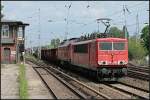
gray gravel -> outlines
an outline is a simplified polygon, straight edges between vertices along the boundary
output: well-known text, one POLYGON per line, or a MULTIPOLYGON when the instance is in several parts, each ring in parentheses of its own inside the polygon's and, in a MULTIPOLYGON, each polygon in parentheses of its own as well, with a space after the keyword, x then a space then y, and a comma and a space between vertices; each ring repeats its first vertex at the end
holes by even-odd
POLYGON ((130 85, 135 85, 133 86, 138 87, 149 91, 149 81, 145 81, 138 79, 127 77, 125 77, 118 80, 121 82, 126 83, 130 85))
POLYGON ((46 82, 51 89, 57 97, 59 99, 79 99, 79 97, 77 96, 65 86, 59 81, 51 75, 49 74, 44 70, 41 71, 41 69, 37 69, 43 76, 44 80, 46 80, 46 82))

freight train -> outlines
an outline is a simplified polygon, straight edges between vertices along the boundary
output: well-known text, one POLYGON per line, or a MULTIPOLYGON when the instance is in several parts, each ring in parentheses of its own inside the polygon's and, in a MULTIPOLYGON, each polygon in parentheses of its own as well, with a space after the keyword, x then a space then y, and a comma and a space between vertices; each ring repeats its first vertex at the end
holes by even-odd
POLYGON ((65 65, 69 64, 74 66, 74 68, 78 68, 82 71, 81 72, 92 75, 92 76, 100 81, 115 81, 127 75, 127 71, 128 55, 128 40, 124 38, 117 38, 109 37, 107 38, 99 38, 81 41, 77 41, 77 39, 72 39, 65 41, 62 43, 57 48, 51 49, 42 49, 41 52, 41 59, 44 60, 53 62, 57 62, 56 61, 63 65, 65 65))

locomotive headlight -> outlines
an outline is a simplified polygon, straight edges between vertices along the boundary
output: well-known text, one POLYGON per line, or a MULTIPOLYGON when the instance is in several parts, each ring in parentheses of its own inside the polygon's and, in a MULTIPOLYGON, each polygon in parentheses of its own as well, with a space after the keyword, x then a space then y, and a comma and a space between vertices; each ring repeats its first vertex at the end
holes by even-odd
POLYGON ((107 63, 104 61, 101 63, 104 65, 107 63))
POLYGON ((107 65, 107 61, 98 61, 98 64, 101 65, 107 65))
POLYGON ((118 61, 118 64, 123 65, 123 64, 127 64, 127 62, 123 61, 118 61))
POLYGON ((121 66, 123 63, 123 61, 120 61, 121 66))

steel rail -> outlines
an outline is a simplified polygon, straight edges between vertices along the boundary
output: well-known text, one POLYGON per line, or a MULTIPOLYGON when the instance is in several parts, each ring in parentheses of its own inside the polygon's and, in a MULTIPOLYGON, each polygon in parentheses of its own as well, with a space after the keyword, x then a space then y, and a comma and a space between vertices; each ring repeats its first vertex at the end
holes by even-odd
MULTIPOLYGON (((86 96, 81 93, 73 88, 74 87, 70 87, 72 86, 70 85, 64 81, 59 78, 59 77, 54 74, 50 72, 46 69, 42 67, 34 67, 34 68, 38 73, 41 77, 42 81, 46 84, 46 87, 47 85, 49 89, 50 88, 43 78, 41 74, 37 71, 37 69, 41 69, 40 68, 45 70, 51 75, 64 85, 66 87, 79 97, 81 99, 87 99, 86 96)), ((55 93, 51 90, 51 92, 52 92, 54 97, 56 98, 54 99, 58 99, 55 93)))
POLYGON ((52 72, 47 68, 44 68, 45 70, 58 80, 68 88, 75 94, 81 98, 82 99, 88 99, 86 96, 79 91, 77 90, 68 83, 63 80, 58 76, 52 72))
POLYGON ((149 73, 146 73, 137 71, 131 70, 127 70, 130 72, 136 73, 140 75, 150 76, 149 75, 149 73))
POLYGON ((140 79, 144 80, 149 81, 149 75, 142 74, 136 73, 135 73, 132 71, 128 71, 128 76, 131 77, 140 79))
MULTIPOLYGON (((132 93, 128 91, 117 87, 112 85, 112 84, 105 83, 104 85, 106 85, 117 90, 121 91, 130 95, 132 95, 136 97, 138 97, 138 99, 149 99, 149 97, 146 97, 135 94, 137 93, 132 92, 132 93)), ((126 85, 125 84, 125 86, 126 86, 126 85)), ((132 87, 131 86, 131 88, 132 88, 132 87)))
MULTIPOLYGON (((80 82, 80 81, 77 80, 62 72, 57 69, 50 66, 45 68, 51 68, 56 71, 71 79, 74 81, 78 82, 76 83, 82 83, 80 84, 86 87, 89 87, 90 90, 98 92, 97 93, 97 94, 103 96, 105 99, 111 99, 111 98, 104 94, 102 94, 99 92, 95 90, 88 86, 85 86, 85 84, 80 82), (101 94, 99 94, 99 93, 100 93, 101 94)), ((133 93, 128 92, 130 91, 123 90, 119 88, 115 87, 112 88, 114 88, 120 91, 125 92, 129 94, 140 98, 141 99, 147 99, 147 98, 137 95, 133 93)), ((136 87, 129 85, 128 85, 124 83, 120 83, 122 84, 133 88, 144 92, 149 92, 149 91, 136 87)), ((130 71, 129 74, 131 76, 140 76, 141 79, 141 76, 139 75, 136 74, 138 73, 130 73, 133 72, 133 71, 130 71)), ((36 62, 39 66, 44 66, 42 65, 46 66, 46 64, 40 64, 36 62)), ((142 79, 148 80, 147 79, 146 77, 146 79, 142 77, 142 79)), ((145 74, 143 75, 147 75, 149 74, 145 74)), ((136 72, 138 71, 134 71, 135 72, 136 72)), ((140 74, 142 73, 141 71, 140 74)), ((109 86, 112 87, 111 85, 109 86)), ((107 85, 109 85, 108 83, 107 85)), ((35 62, 34 61, 34 63, 35 63, 35 62)))
MULTIPOLYGON (((108 96, 96 90, 95 90, 92 88, 79 81, 72 77, 62 72, 57 69, 50 66, 48 67, 43 67, 46 68, 50 68, 61 74, 70 79, 81 85, 85 87, 91 91, 104 98, 105 99, 113 99, 108 96)), ((38 62, 32 62, 35 63, 39 66, 44 66, 42 65, 46 66, 47 65, 36 63, 38 62)), ((40 68, 42 67, 37 67, 40 68)))
POLYGON ((70 76, 62 72, 55 68, 50 67, 52 68, 52 69, 60 73, 66 77, 72 80, 85 87, 97 94, 101 96, 106 99, 111 99, 111 98, 104 94, 99 92, 100 91, 97 91, 88 86, 81 82, 70 76))
POLYGON ((138 66, 131 63, 126 64, 128 65, 126 66, 131 67, 142 69, 149 70, 150 68, 149 66, 138 66))
POLYGON ((137 66, 130 64, 128 64, 128 69, 137 71, 142 72, 149 73, 150 72, 149 67, 143 67, 137 66))
POLYGON ((41 79, 44 83, 48 89, 49 91, 52 95, 54 99, 58 99, 56 95, 55 94, 48 85, 45 81, 41 74, 37 71, 36 67, 33 67, 34 69, 40 77, 41 79))
POLYGON ((143 89, 132 85, 130 85, 126 83, 121 82, 117 82, 117 83, 125 85, 136 89, 141 91, 149 93, 150 91, 148 90, 143 89))

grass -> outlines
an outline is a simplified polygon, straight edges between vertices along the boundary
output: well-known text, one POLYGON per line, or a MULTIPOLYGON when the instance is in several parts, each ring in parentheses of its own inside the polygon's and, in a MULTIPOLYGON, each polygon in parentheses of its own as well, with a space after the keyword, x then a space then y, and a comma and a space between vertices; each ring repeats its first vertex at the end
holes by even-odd
POLYGON ((25 58, 29 58, 33 60, 37 60, 38 59, 33 56, 34 55, 29 54, 25 54, 25 58))
POLYGON ((27 81, 25 77, 25 66, 22 64, 20 64, 19 67, 19 91, 20 99, 27 99, 28 97, 28 93, 27 89, 28 89, 27 85, 27 81))
POLYGON ((144 59, 135 59, 131 61, 133 64, 138 65, 143 65, 148 66, 148 61, 145 60, 147 59, 142 58, 144 59))

